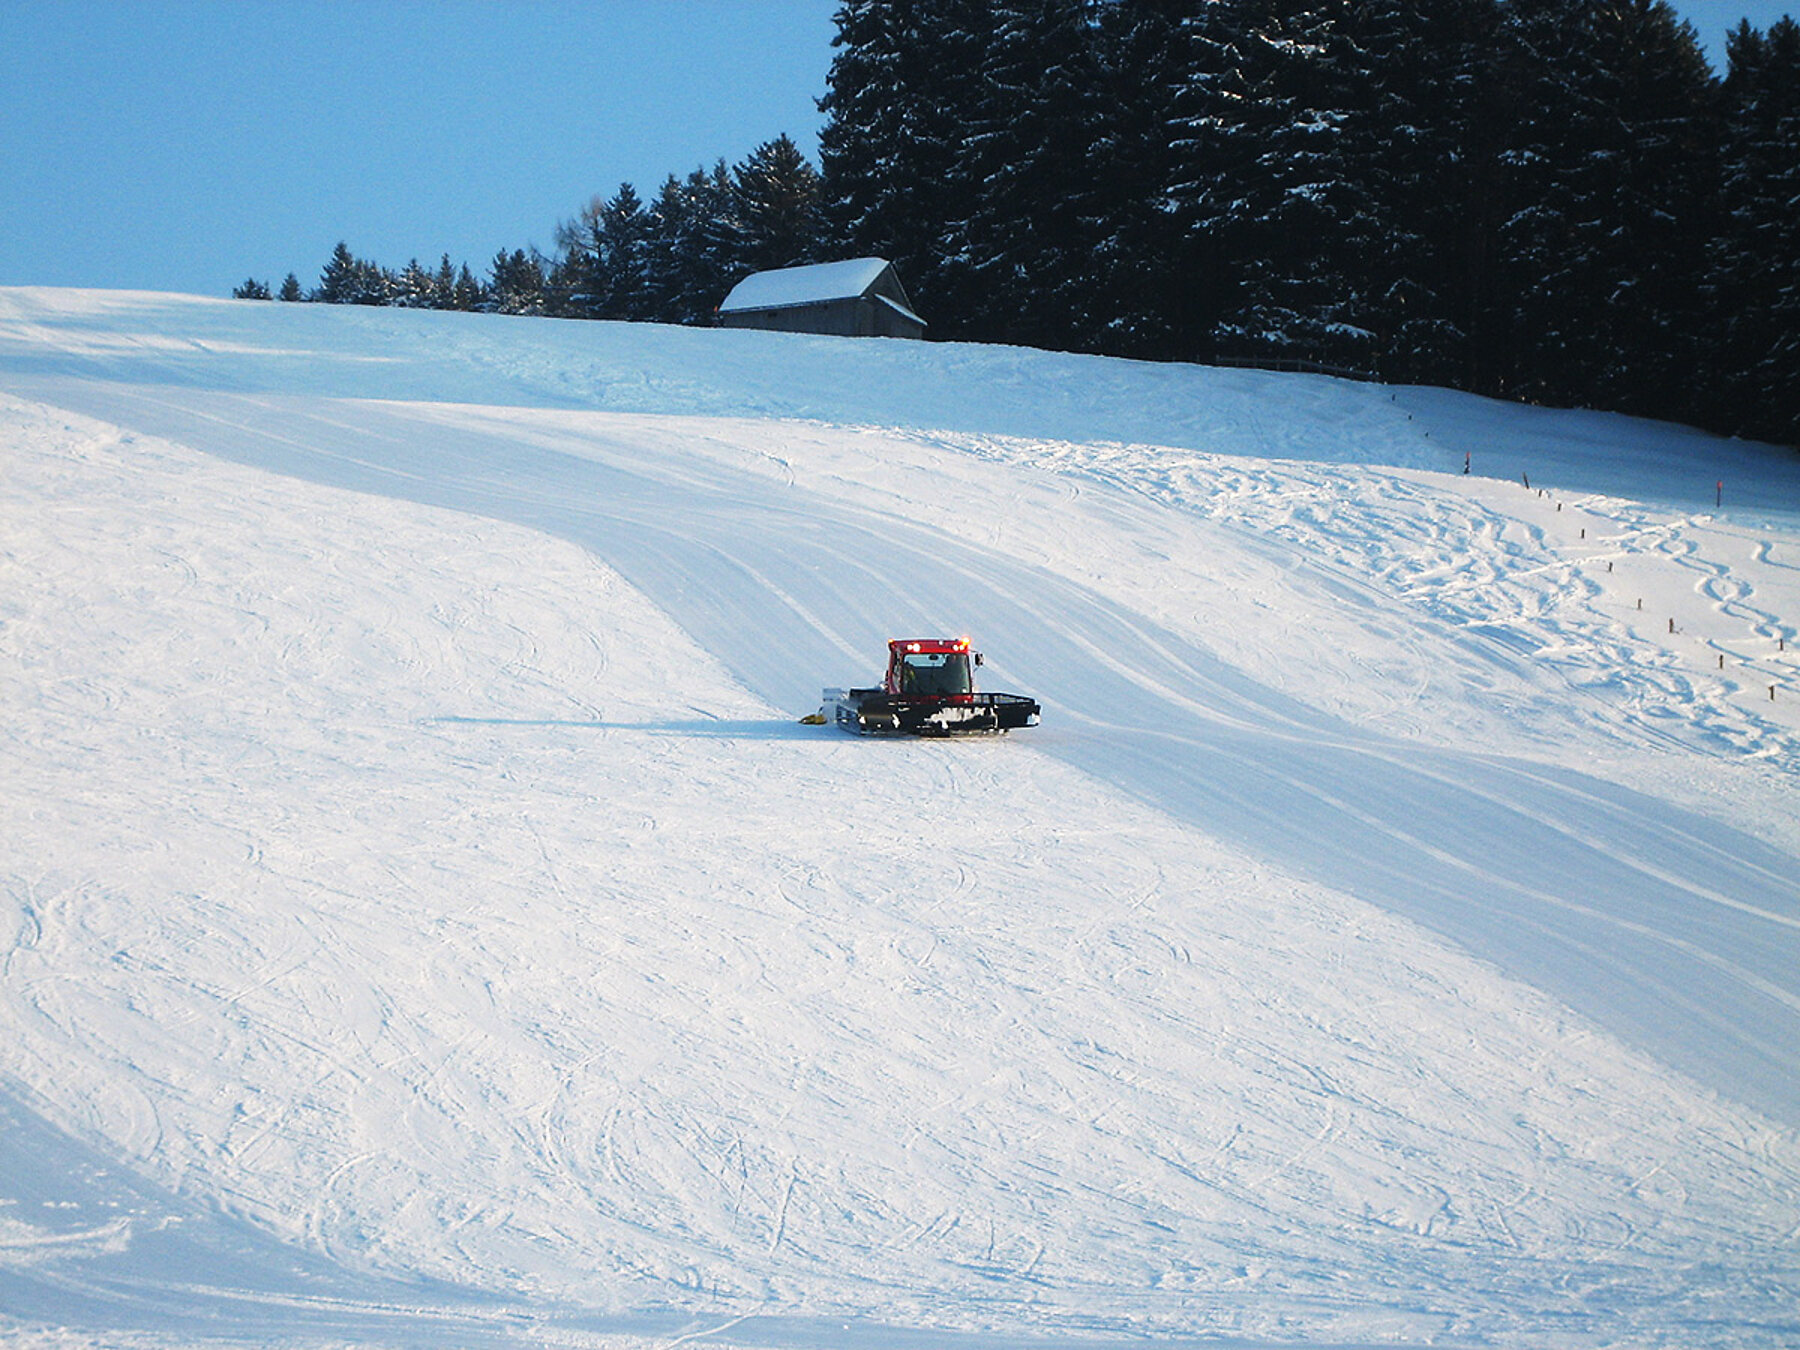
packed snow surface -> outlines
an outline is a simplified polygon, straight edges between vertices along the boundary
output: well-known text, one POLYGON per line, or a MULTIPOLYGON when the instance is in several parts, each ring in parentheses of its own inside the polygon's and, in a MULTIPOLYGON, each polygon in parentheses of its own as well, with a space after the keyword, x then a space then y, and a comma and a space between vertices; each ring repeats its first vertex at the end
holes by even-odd
POLYGON ((987 348, 69 291, 6 290, 0 316, 0 1338, 22 1345, 1070 1346, 1793 1346, 1800 1332, 1800 458, 1620 417, 1517 408, 1437 391, 987 348), (824 686, 873 679, 888 637, 970 634, 987 653, 986 686, 1039 698, 1044 724, 1002 739, 891 742, 800 725, 824 686))

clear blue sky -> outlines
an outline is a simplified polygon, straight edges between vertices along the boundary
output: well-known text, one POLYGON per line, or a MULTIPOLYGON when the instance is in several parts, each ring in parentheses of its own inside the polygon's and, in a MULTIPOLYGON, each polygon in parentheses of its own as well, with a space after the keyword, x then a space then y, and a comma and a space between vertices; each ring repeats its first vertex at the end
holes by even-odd
POLYGON ((628 180, 648 197, 669 174, 739 159, 785 131, 814 159, 837 0, 192 0, 0 0, 0 283, 167 289, 223 295, 250 274, 276 284, 291 269, 310 287, 337 241, 391 268, 448 254, 483 275, 498 250, 534 246, 553 252, 555 226, 628 180))
MULTIPOLYGON (((627 180, 648 197, 668 174, 738 159, 784 131, 814 157, 837 0, 227 0, 0 0, 0 283, 164 289, 223 295, 249 275, 276 284, 291 269, 310 287, 337 241, 392 268, 446 254, 484 274, 496 251, 534 245, 552 252, 556 225, 627 180)), ((1725 32, 1744 16, 1762 28, 1797 4, 1725 0, 1677 0, 1676 9, 1695 24, 1718 65, 1725 32)))

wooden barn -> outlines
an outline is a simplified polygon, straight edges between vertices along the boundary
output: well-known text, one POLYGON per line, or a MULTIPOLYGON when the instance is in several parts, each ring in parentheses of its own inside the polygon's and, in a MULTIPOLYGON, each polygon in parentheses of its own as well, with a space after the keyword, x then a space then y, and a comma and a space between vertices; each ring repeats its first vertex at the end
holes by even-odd
POLYGON ((737 285, 717 310, 720 326, 847 336, 923 337, 926 324, 912 309, 894 267, 882 258, 863 258, 754 273, 737 285))

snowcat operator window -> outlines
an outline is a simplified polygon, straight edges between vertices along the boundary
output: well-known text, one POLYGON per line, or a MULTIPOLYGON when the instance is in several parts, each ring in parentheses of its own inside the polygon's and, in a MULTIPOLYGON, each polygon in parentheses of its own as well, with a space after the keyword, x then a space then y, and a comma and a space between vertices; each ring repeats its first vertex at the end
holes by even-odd
POLYGON ((921 696, 954 696, 972 693, 972 682, 967 657, 960 653, 910 653, 903 657, 901 667, 901 692, 921 696))

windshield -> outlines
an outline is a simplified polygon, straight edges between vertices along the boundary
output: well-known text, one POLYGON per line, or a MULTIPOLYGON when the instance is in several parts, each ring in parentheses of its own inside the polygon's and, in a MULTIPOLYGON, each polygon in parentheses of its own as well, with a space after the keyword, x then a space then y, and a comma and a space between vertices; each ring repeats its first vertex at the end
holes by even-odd
POLYGON ((907 653, 901 659, 899 692, 903 695, 932 696, 951 696, 971 693, 973 686, 967 653, 951 653, 907 653))

